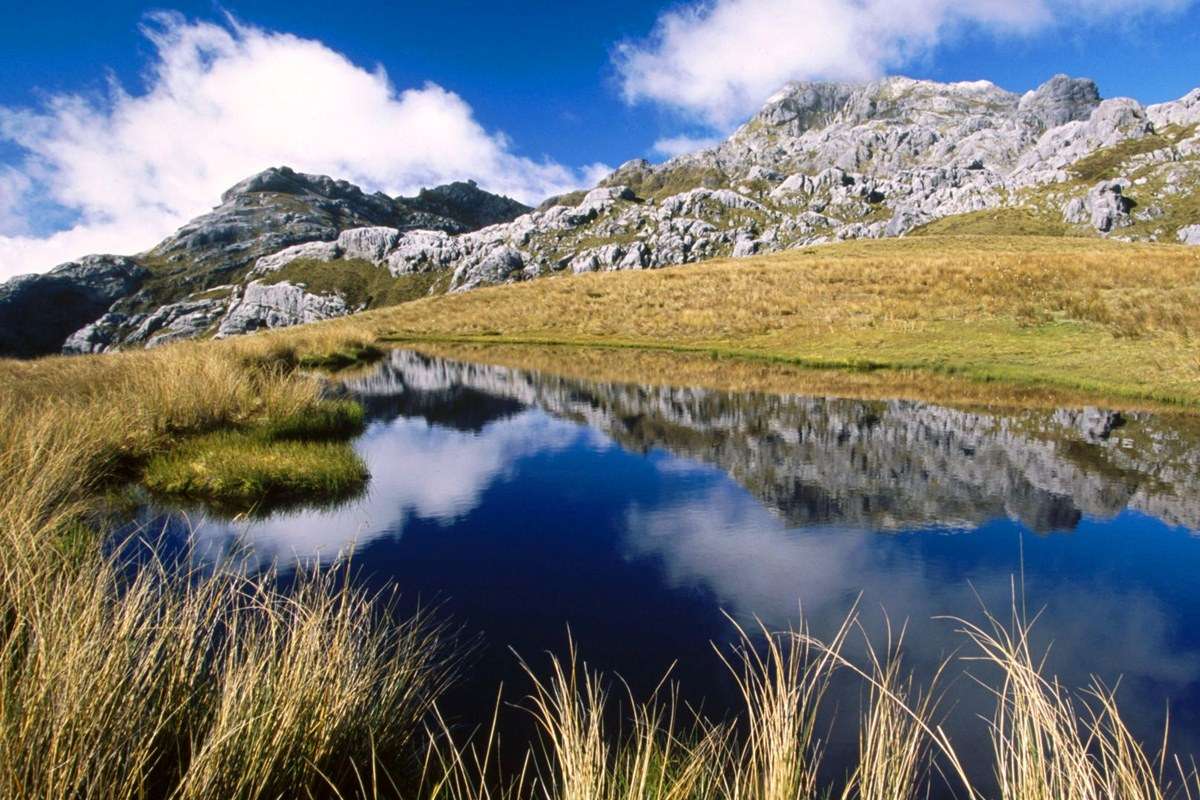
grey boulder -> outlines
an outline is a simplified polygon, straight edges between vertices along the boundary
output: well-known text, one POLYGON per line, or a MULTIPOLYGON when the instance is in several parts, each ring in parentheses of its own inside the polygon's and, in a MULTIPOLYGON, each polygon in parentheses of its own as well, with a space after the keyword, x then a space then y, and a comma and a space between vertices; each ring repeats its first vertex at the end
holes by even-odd
POLYGON ((343 316, 354 311, 339 294, 311 294, 304 287, 286 281, 274 284, 266 284, 260 281, 251 281, 231 303, 229 310, 218 326, 216 339, 263 329, 293 326, 343 316))
POLYGON ((1200 224, 1196 224, 1181 228, 1177 234, 1179 241, 1183 244, 1200 246, 1200 224))

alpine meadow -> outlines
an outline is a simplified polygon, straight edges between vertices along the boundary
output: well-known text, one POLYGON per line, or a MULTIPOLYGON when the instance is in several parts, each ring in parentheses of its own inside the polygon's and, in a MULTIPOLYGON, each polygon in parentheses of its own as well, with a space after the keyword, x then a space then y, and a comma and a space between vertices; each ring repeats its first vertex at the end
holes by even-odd
POLYGON ((1195 73, 1200 11, 1190 0, 1117 4, 1027 0, 1010 4, 859 0, 720 0, 546 9, 365 4, 346 19, 310 8, 140 9, 11 9, 14 28, 0 40, 0 266, 0 386, 0 796, 17 800, 280 800, 287 798, 446 800, 1177 800, 1200 795, 1200 320, 1200 90, 1195 73), (1101 94, 1110 81, 1158 102, 1101 94), (1053 74, 1065 66, 1096 71, 1098 80, 1053 74))

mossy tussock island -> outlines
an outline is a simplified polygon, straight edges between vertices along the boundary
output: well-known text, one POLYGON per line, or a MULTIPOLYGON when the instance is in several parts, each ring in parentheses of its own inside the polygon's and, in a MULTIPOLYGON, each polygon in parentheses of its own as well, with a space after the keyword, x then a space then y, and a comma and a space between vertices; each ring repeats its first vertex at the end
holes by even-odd
POLYGON ((245 429, 218 431, 186 439, 166 452, 154 456, 145 467, 140 482, 154 493, 210 502, 228 510, 246 511, 267 503, 331 501, 352 497, 364 488, 369 477, 365 466, 344 440, 363 430, 363 411, 357 404, 345 401, 324 401, 300 412, 245 429))

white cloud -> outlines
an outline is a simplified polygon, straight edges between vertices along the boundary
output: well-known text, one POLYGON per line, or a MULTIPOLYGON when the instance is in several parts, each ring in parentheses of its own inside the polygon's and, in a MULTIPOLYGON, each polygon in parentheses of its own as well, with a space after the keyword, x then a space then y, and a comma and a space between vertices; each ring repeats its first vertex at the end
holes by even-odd
POLYGON ((1096 23, 1109 19, 1127 20, 1136 13, 1176 11, 1191 4, 1189 0, 698 0, 662 13, 651 35, 643 41, 621 43, 614 54, 625 98, 628 102, 651 101, 691 114, 717 128, 727 128, 755 111, 768 96, 791 79, 868 81, 924 55, 965 27, 983 28, 1001 34, 1029 34, 1055 26, 1096 23))
POLYGON ((712 147, 720 143, 721 137, 698 137, 683 135, 658 139, 653 145, 653 151, 669 158, 690 153, 712 147))
POLYGON ((368 189, 398 194, 453 180, 475 179, 485 188, 531 202, 587 184, 601 169, 599 165, 579 170, 515 155, 505 135, 482 128, 463 98, 435 84, 397 91, 381 68, 366 70, 319 42, 238 24, 190 23, 174 14, 152 16, 144 29, 156 51, 143 94, 135 94, 114 83, 106 97, 53 96, 39 110, 0 108, 0 138, 14 143, 27 155, 19 171, 0 172, 0 279, 18 272, 38 271, 87 252, 137 252, 150 246, 188 219, 211 208, 229 185, 266 167, 281 164, 350 180, 368 189), (30 209, 35 198, 71 212, 78 219, 71 228, 42 236, 30 209))

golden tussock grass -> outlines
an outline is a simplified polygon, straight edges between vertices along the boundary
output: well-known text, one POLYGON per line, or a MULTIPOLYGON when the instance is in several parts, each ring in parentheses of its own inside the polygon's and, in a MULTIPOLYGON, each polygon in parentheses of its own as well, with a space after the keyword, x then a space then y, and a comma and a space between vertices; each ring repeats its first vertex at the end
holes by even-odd
POLYGON ((534 690, 524 705, 543 733, 530 747, 515 778, 498 779, 496 721, 480 743, 457 743, 444 722, 431 733, 425 772, 425 795, 442 800, 541 798, 548 800, 614 800, 694 798, 701 800, 914 800, 940 785, 959 797, 1013 800, 1158 800, 1190 797, 1200 786, 1194 769, 1166 758, 1166 738, 1156 753, 1135 740, 1120 716, 1114 693, 1097 684, 1081 692, 1069 692, 1044 672, 1028 641, 1032 624, 1015 611, 1012 620, 1007 626, 988 614, 982 625, 959 621, 971 650, 964 658, 997 672, 995 717, 978 722, 991 732, 991 752, 959 752, 939 723, 939 672, 923 691, 902 668, 900 641, 877 653, 867 642, 865 663, 853 663, 845 653, 847 637, 861 626, 853 613, 828 642, 818 641, 803 629, 780 632, 741 629, 741 642, 724 660, 741 692, 741 709, 732 721, 716 724, 680 707, 673 693, 641 702, 625 694, 623 722, 613 723, 610 683, 582 663, 573 647, 563 659, 551 657, 547 679, 527 667, 534 690), (859 677, 866 688, 857 759, 837 790, 819 778, 830 705, 825 696, 839 671, 859 677))
POLYGON ((387 764, 392 774, 373 773, 377 782, 404 780, 413 741, 428 708, 451 674, 438 627, 420 618, 391 620, 386 602, 346 586, 340 575, 304 575, 293 592, 278 591, 270 574, 247 579, 227 574, 195 574, 150 561, 134 571, 100 549, 101 529, 93 512, 96 496, 129 460, 168 450, 190 435, 228 426, 289 422, 318 402, 315 383, 284 366, 296 354, 264 340, 231 347, 187 345, 149 353, 0 364, 0 574, 0 796, 7 798, 275 798, 352 794, 371 784, 371 765, 387 764))
POLYGON ((808 368, 887 370, 875 378, 883 386, 895 374, 902 385, 916 373, 1108 398, 1128 403, 1165 402, 1193 405, 1200 401, 1200 365, 1194 337, 1200 326, 1200 253, 1194 248, 1069 238, 962 236, 844 243, 743 260, 727 260, 660 270, 555 277, 419 301, 358 316, 355 324, 404 342, 457 341, 521 344, 595 344, 761 358, 808 368))

